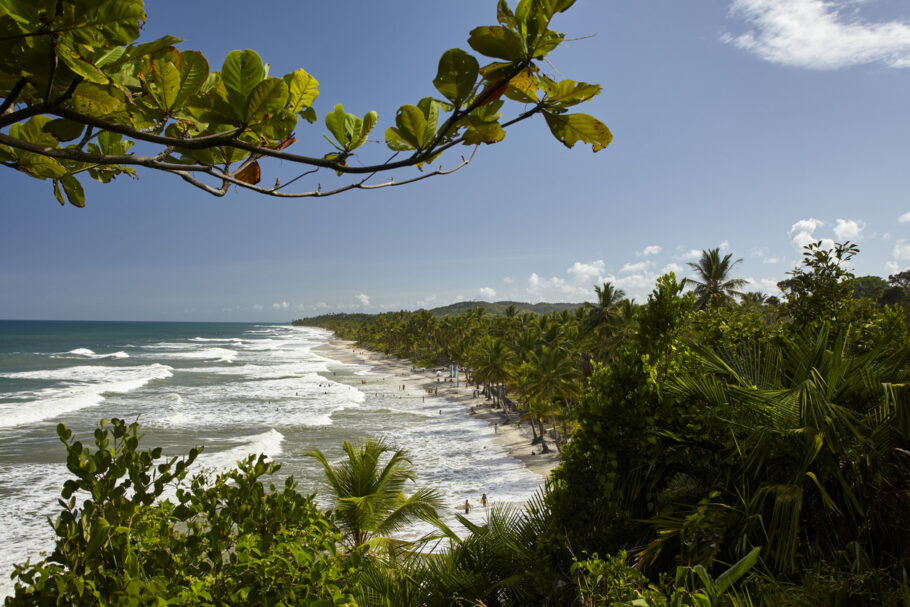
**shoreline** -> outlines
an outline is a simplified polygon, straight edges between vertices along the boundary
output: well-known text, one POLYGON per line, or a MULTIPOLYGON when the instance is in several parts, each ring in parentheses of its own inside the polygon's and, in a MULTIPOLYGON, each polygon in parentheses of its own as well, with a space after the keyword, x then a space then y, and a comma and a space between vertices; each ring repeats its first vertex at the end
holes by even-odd
POLYGON ((354 342, 338 338, 333 335, 326 344, 313 348, 315 352, 343 363, 369 366, 374 371, 397 377, 406 387, 431 397, 443 399, 464 405, 464 415, 471 415, 470 408, 474 409, 473 417, 486 421, 488 426, 496 426, 494 441, 505 449, 508 455, 518 460, 530 471, 541 476, 544 481, 560 462, 559 454, 555 450, 550 453, 542 454, 538 445, 531 445, 532 433, 529 423, 511 420, 500 410, 494 410, 483 396, 474 397, 475 386, 467 387, 463 381, 458 388, 454 382, 448 382, 447 374, 438 382, 435 369, 416 370, 410 362, 360 348, 354 342))

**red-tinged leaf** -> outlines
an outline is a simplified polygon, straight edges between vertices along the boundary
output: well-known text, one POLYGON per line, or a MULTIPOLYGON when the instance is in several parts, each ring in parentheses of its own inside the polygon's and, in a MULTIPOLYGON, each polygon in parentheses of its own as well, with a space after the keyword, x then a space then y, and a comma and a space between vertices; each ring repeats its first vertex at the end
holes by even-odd
POLYGON ((259 183, 261 178, 261 174, 260 167, 257 161, 253 161, 241 169, 234 174, 234 178, 240 181, 250 184, 255 185, 259 183))
POLYGON ((276 147, 272 148, 277 151, 282 150, 297 142, 297 140, 293 135, 293 134, 278 143, 276 147))

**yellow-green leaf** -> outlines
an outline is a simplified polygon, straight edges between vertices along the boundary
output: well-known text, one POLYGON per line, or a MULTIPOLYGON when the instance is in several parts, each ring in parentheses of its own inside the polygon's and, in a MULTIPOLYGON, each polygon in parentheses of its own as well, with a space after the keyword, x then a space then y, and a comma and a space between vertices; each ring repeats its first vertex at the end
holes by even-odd
POLYGON ((297 113, 306 108, 311 107, 313 102, 318 96, 318 81, 311 75, 301 68, 292 73, 284 76, 284 80, 288 86, 289 91, 288 108, 291 113, 297 113))
POLYGON ((56 159, 32 152, 20 151, 18 157, 19 168, 23 171, 32 176, 40 179, 53 178, 59 178, 67 174, 67 171, 56 159))
POLYGON ((79 85, 70 101, 76 111, 83 114, 95 117, 108 117, 113 114, 119 113, 124 107, 121 100, 111 95, 104 87, 91 83, 84 82, 79 85))
POLYGON ((463 138, 464 145, 476 145, 481 143, 490 144, 500 141, 505 137, 505 131, 498 122, 488 122, 474 116, 466 116, 457 124, 466 128, 463 138))
POLYGON ((545 119, 553 135, 570 149, 579 141, 591 144, 594 152, 604 149, 612 140, 612 134, 608 127, 594 117, 584 114, 557 114, 549 112, 544 112, 545 119))
POLYGON ((385 134, 385 139, 388 147, 395 151, 405 151, 414 150, 416 146, 406 140, 401 134, 397 128, 393 127, 388 127, 385 134))

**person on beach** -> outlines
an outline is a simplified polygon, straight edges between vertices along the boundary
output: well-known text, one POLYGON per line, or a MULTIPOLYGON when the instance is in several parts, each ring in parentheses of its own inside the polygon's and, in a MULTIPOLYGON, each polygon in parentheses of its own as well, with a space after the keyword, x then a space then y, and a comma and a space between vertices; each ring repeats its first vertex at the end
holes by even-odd
POLYGON ((464 506, 464 513, 469 515, 471 507, 468 500, 466 498, 464 506))
POLYGON ((487 496, 484 492, 481 497, 481 503, 483 508, 486 508, 488 504, 487 496))

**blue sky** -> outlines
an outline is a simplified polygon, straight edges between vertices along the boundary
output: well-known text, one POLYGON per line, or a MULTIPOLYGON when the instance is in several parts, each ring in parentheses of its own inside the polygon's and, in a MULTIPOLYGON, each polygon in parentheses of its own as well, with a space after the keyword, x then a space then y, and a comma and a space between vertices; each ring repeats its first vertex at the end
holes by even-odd
MULTIPOLYGON (((87 184, 87 208, 59 207, 48 184, 4 170, 0 203, 0 318, 279 321, 333 311, 369 311, 438 306, 460 300, 582 301, 593 297, 593 285, 609 279, 641 302, 665 270, 687 275, 686 263, 702 249, 717 247, 742 259, 735 273, 766 293, 799 262, 801 244, 816 239, 859 242, 856 274, 886 275, 910 267, 910 111, 910 8, 903 0, 718 0, 711 2, 578 0, 577 5, 554 21, 554 28, 576 39, 550 57, 561 77, 603 84, 604 92, 581 109, 605 121, 616 137, 607 150, 566 149, 551 136, 542 121, 518 124, 501 143, 480 148, 472 164, 455 174, 408 186, 320 199, 276 200, 236 191, 215 199, 170 176, 141 171, 138 181, 122 177, 109 185, 87 184)), ((254 48, 278 75, 303 67, 320 80, 317 125, 298 128, 299 153, 327 153, 322 118, 338 102, 354 113, 380 112, 379 134, 393 121, 396 107, 432 94, 438 56, 449 47, 465 47, 470 28, 495 22, 495 1, 265 2, 159 0, 148 4, 143 40, 170 33, 185 40, 180 48, 202 50, 216 70, 230 49, 254 48)), ((277 163, 263 165, 264 180, 293 174, 293 167, 277 163)), ((384 154, 377 143, 361 155, 364 164, 384 154)), ((460 152, 440 160, 444 169, 458 163, 460 152)), ((333 174, 316 178, 325 187, 337 182, 333 174)))

